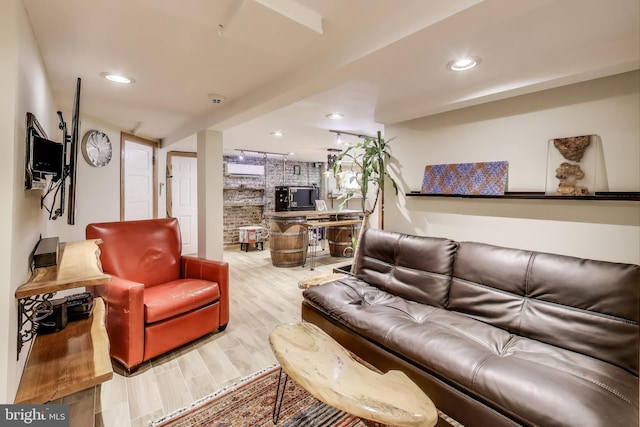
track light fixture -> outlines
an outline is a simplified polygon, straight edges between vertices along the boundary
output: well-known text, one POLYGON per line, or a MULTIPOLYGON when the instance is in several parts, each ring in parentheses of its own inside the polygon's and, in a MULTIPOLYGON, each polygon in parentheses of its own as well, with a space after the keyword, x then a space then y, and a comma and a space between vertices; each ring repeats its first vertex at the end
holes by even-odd
POLYGON ((247 153, 254 153, 264 155, 265 159, 267 155, 280 156, 293 156, 296 154, 292 152, 286 153, 282 153, 263 151, 258 150, 242 149, 237 149, 234 151, 238 151, 241 153, 240 156, 241 160, 245 155, 247 153))
POLYGON ((343 136, 344 135, 349 135, 364 139, 368 138, 370 139, 374 139, 374 137, 364 134, 360 134, 346 131, 332 130, 330 128, 329 132, 337 133, 336 142, 338 145, 342 145, 344 143, 343 136))

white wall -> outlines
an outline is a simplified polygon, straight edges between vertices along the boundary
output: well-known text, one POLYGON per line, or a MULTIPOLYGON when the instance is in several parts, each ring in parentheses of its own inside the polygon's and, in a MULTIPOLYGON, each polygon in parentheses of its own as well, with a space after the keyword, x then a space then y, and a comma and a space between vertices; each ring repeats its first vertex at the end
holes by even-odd
POLYGON ((549 139, 596 133, 602 140, 610 191, 640 191, 640 73, 636 71, 619 75, 409 121, 386 127, 386 138, 397 137, 390 145, 401 171, 400 194, 397 198, 388 192, 385 199, 384 229, 415 234, 447 237, 457 240, 468 240, 583 257, 640 264, 640 202, 547 200, 486 200, 406 197, 404 193, 420 190, 425 166, 429 164, 475 162, 505 160, 509 162, 508 191, 545 191, 547 146, 549 139))
POLYGON ((215 131, 200 131, 197 135, 197 145, 198 159, 197 163, 198 173, 198 256, 205 258, 223 260, 223 190, 223 173, 223 136, 221 132, 215 131))
POLYGON ((4 201, 0 210, 0 235, 4 236, 0 244, 0 287, 2 294, 0 301, 0 343, 0 397, 0 403, 12 403, 15 395, 29 347, 25 346, 20 355, 20 361, 16 360, 17 306, 14 290, 28 278, 28 258, 40 235, 45 233, 46 221, 40 208, 40 191, 24 191, 25 139, 25 112, 33 112, 49 136, 57 129, 56 111, 45 70, 21 0, 8 0, 3 3, 0 19, 0 91, 3 95, 0 99, 0 152, 1 195, 4 201))
MULTIPOLYGON (((16 120, 15 107, 16 91, 13 84, 17 79, 17 34, 15 18, 17 2, 13 1, 6 4, 0 18, 0 70, 0 93, 4 93, 0 100, 0 175, 3 183, 0 195, 3 200, 13 200, 16 189, 12 183, 15 166, 13 159, 15 148, 16 120)), ((15 332, 16 323, 11 314, 16 312, 15 303, 12 293, 15 288, 11 283, 11 272, 13 263, 11 239, 3 239, 0 245, 0 289, 2 290, 0 300, 0 311, 2 318, 0 322, 0 342, 7 343, 13 342, 11 338, 15 332)), ((12 391, 15 380, 9 371, 15 366, 15 347, 12 351, 9 345, 4 345, 0 351, 0 403, 9 403, 9 399, 13 397, 12 391)), ((13 207, 11 203, 3 203, 0 207, 0 233, 10 237, 13 218, 13 207)))
MULTIPOLYGON (((0 403, 12 403, 18 386, 29 349, 27 344, 21 351, 20 360, 16 362, 17 303, 14 290, 29 278, 28 258, 40 237, 58 236, 61 241, 83 240, 86 223, 100 221, 119 221, 120 130, 98 120, 82 116, 80 136, 90 129, 99 129, 107 133, 112 141, 114 156, 110 164, 103 168, 94 168, 88 165, 79 152, 78 163, 76 226, 67 225, 66 216, 54 221, 48 220, 48 214, 39 207, 42 190, 24 190, 25 140, 25 116, 27 112, 33 112, 51 140, 62 141, 62 134, 58 127, 57 110, 62 110, 67 124, 71 126, 71 106, 55 106, 52 92, 41 56, 21 0, 5 0, 0 17, 0 82, 0 150, 1 197, 6 201, 0 207, 0 235, 6 236, 0 244, 0 289, 2 293, 0 304, 0 348, 0 403)), ((76 82, 70 80, 68 91, 74 94, 76 82)))
MULTIPOLYGON (((81 114, 77 165, 76 194, 76 208, 75 225, 68 225, 67 220, 67 206, 64 207, 65 211, 64 216, 53 221, 47 221, 46 237, 54 236, 59 237, 61 241, 75 241, 85 239, 85 229, 87 224, 95 222, 120 221, 120 129, 116 128, 109 124, 81 114), (109 164, 103 167, 93 167, 86 162, 82 154, 80 144, 85 133, 93 129, 99 130, 107 134, 112 144, 113 155, 109 164)), ((62 106, 61 111, 71 133, 71 106, 62 106)), ((75 90, 75 81, 70 82, 68 90, 72 95, 75 90)), ((57 141, 61 139, 61 131, 57 131, 56 136, 57 141)), ((82 113, 82 101, 79 109, 82 113)))

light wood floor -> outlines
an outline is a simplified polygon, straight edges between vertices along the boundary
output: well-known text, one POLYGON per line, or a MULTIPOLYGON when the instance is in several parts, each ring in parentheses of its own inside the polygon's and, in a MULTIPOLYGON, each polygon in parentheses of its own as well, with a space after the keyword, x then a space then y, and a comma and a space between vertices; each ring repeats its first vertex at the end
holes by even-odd
POLYGON ((70 427, 108 426, 127 427, 146 426, 151 421, 189 404, 202 397, 233 383, 239 379, 276 363, 269 346, 268 336, 273 327, 280 323, 300 321, 301 290, 297 286, 298 281, 305 278, 330 273, 334 267, 350 264, 350 259, 330 257, 328 248, 318 253, 315 271, 310 271, 308 259, 305 267, 279 268, 272 266, 268 247, 263 251, 252 249, 247 253, 240 251, 239 247, 233 246, 225 250, 224 258, 230 265, 230 320, 228 328, 222 333, 208 335, 171 353, 146 363, 134 374, 128 377, 123 375, 121 368, 115 365, 113 379, 98 386, 66 397, 53 403, 70 404, 70 427))

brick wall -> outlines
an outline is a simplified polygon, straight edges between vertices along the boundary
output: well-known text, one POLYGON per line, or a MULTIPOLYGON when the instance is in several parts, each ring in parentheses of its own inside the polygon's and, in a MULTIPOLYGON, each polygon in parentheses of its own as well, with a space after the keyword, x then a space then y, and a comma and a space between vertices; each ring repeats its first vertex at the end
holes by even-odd
POLYGON ((232 176, 224 175, 224 212, 223 216, 224 228, 224 245, 235 244, 239 243, 238 226, 259 225, 269 228, 270 224, 265 219, 264 213, 274 211, 275 201, 275 187, 283 185, 298 186, 308 186, 315 184, 321 188, 320 198, 324 198, 325 194, 323 174, 325 167, 324 163, 297 162, 290 160, 283 162, 282 157, 275 158, 253 157, 246 156, 242 161, 238 156, 224 156, 224 163, 237 163, 259 165, 265 165, 266 160, 265 176, 254 177, 232 176), (294 174, 294 166, 299 167, 299 174, 294 174))

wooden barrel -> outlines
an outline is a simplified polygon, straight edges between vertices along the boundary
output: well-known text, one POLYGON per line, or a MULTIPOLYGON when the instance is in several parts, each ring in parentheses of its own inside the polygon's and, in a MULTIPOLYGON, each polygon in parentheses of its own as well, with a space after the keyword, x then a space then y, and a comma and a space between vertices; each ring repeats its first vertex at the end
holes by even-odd
POLYGON ((303 224, 307 221, 305 216, 295 216, 297 217, 279 218, 274 218, 271 220, 270 233, 270 249, 272 264, 277 267, 293 267, 305 265, 308 246, 308 233, 306 228, 303 224))
MULTIPOLYGON (((362 224, 357 224, 355 225, 350 225, 331 227, 327 227, 327 238, 329 245, 330 255, 336 257, 353 257, 354 253, 353 248, 352 238, 357 238, 362 224)), ((341 220, 351 220, 360 219, 360 216, 356 213, 344 213, 342 214, 336 214, 334 219, 338 221, 341 220)))

